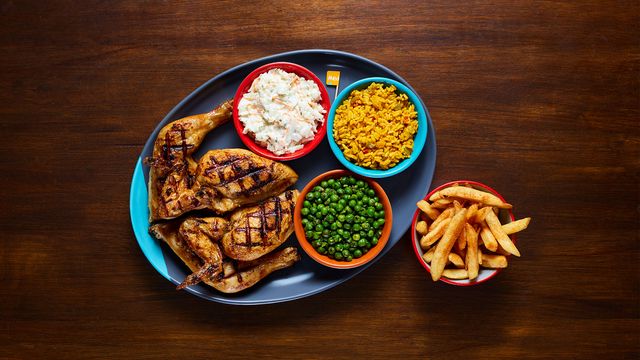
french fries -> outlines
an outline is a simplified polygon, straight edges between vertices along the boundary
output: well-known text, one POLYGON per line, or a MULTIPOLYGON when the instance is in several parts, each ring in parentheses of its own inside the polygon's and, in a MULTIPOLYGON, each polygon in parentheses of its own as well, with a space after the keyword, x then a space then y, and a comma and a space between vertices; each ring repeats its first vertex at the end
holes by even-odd
POLYGON ((466 209, 461 209, 448 223, 442 239, 437 244, 431 264, 431 276, 434 281, 438 280, 441 276, 444 270, 448 256, 456 240, 463 228, 465 221, 466 209))
POLYGON ((419 243, 424 252, 423 260, 430 265, 431 277, 435 282, 443 276, 449 279, 461 280, 466 279, 473 281, 479 277, 482 269, 499 269, 508 267, 507 255, 520 256, 520 252, 509 236, 527 228, 532 219, 528 217, 505 224, 501 224, 499 219, 500 209, 512 209, 512 206, 491 193, 474 188, 464 183, 459 183, 435 192, 428 200, 420 200, 417 205, 423 214, 416 226, 416 231, 419 236, 419 243))

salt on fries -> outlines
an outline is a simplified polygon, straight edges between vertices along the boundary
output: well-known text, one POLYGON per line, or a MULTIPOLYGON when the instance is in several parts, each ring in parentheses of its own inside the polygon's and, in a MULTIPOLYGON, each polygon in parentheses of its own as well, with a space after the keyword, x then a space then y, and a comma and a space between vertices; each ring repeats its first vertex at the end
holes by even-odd
POLYGON ((531 218, 525 218, 502 225, 497 215, 500 209, 510 209, 512 206, 491 193, 475 189, 466 185, 455 184, 436 192, 427 201, 421 200, 416 204, 421 211, 421 215, 415 228, 420 238, 420 246, 424 252, 423 261, 430 263, 432 280, 436 281, 443 277, 459 280, 464 279, 475 280, 482 268, 495 269, 508 267, 507 256, 514 255, 519 257, 520 253, 509 236, 528 228, 531 218))

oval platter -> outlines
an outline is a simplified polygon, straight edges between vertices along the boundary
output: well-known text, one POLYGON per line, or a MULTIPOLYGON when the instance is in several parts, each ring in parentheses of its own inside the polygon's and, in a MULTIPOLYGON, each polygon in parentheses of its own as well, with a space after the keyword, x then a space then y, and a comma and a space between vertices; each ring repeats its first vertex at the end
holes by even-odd
MULTIPOLYGON (((130 193, 130 213, 134 234, 143 253, 154 268, 165 278, 177 285, 190 273, 187 268, 169 247, 149 235, 147 182, 149 169, 141 160, 151 155, 154 142, 160 129, 168 123, 189 115, 208 112, 222 102, 233 97, 239 84, 252 70, 267 63, 280 61, 296 63, 309 69, 324 82, 328 70, 340 71, 340 90, 360 79, 370 77, 387 77, 401 82, 415 92, 405 80, 389 69, 364 57, 340 51, 318 49, 287 52, 253 60, 230 69, 209 80, 186 97, 167 114, 150 135, 135 166, 130 193)), ((428 124, 427 140, 419 158, 409 169, 393 177, 376 180, 385 190, 391 202, 393 211, 393 227, 387 244, 380 254, 372 261, 361 267, 347 270, 327 268, 317 263, 301 250, 293 234, 283 246, 297 246, 302 259, 292 267, 275 272, 251 288, 236 294, 225 294, 200 283, 185 290, 206 300, 237 305, 256 305, 290 301, 322 292, 348 280, 368 268, 388 252, 403 236, 410 227, 416 201, 424 197, 430 187, 435 169, 436 157, 435 131, 428 110, 425 105, 428 124)), ((306 183, 318 175, 329 170, 344 168, 332 154, 326 136, 321 144, 308 155, 296 160, 287 162, 300 176, 295 188, 302 189, 306 183)), ((208 150, 219 148, 245 148, 231 121, 208 134, 193 158, 199 158, 208 150)), ((330 98, 335 99, 335 87, 327 86, 330 98)))

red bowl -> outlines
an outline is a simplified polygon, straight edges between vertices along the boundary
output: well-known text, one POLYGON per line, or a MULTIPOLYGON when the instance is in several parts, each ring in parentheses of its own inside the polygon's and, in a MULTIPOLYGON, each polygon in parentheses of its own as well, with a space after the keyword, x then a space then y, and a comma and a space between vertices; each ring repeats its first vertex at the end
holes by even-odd
POLYGON ((326 133, 327 118, 330 110, 330 99, 323 83, 314 73, 304 67, 293 63, 285 62, 274 62, 262 66, 252 71, 242 82, 235 93, 233 108, 233 119, 234 125, 241 140, 250 150, 264 157, 275 160, 284 161, 293 160, 302 157, 310 152, 319 145, 326 133), (238 105, 241 99, 248 90, 255 79, 261 74, 276 68, 278 68, 288 72, 293 73, 308 80, 312 80, 318 85, 321 95, 320 105, 325 109, 324 120, 317 130, 314 139, 304 145, 303 148, 293 153, 281 155, 277 155, 259 145, 249 136, 244 133, 244 126, 240 120, 238 114, 238 105))
MULTIPOLYGON (((472 281, 467 279, 463 280, 449 279, 442 276, 439 280, 449 284, 459 286, 471 286, 480 284, 489 280, 497 275, 503 269, 489 269, 481 268, 477 278, 472 281)), ((455 184, 470 184, 473 188, 491 193, 499 198, 504 202, 507 202, 496 190, 484 184, 475 181, 463 180, 447 182, 446 183, 434 189, 425 196, 424 200, 428 200, 435 192, 455 184)), ((417 208, 412 221, 411 231, 412 241, 415 254, 422 266, 430 273, 430 266, 426 263, 422 257, 425 254, 419 244, 419 238, 416 234, 416 225, 421 211, 417 208)), ((515 221, 515 217, 511 209, 500 209, 498 216, 504 224, 515 221)), ((509 236, 515 244, 516 237, 515 234, 509 236)))

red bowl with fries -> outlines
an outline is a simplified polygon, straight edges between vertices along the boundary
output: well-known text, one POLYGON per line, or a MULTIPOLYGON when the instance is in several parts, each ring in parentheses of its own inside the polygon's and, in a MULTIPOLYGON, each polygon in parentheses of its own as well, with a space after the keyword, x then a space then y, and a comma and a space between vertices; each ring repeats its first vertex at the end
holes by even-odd
POLYGON ((434 277, 430 262, 435 260, 435 253, 441 240, 448 244, 453 243, 445 257, 447 245, 442 245, 439 258, 440 266, 444 262, 448 268, 443 270, 439 280, 451 285, 462 286, 471 286, 480 284, 494 278, 506 265, 510 254, 506 249, 519 254, 515 247, 516 237, 513 233, 525 229, 529 223, 530 217, 516 222, 511 206, 496 190, 479 182, 467 180, 459 180, 446 183, 434 189, 423 199, 427 204, 421 201, 414 215, 411 230, 413 248, 420 264, 434 277), (461 215, 455 223, 464 222, 461 226, 465 229, 454 239, 441 235, 447 226, 445 221, 454 222, 453 216, 445 213, 456 213, 456 208, 466 208, 465 216, 461 215), (457 191, 465 197, 469 193, 473 196, 480 196, 494 206, 466 198, 459 198, 454 196, 457 191), (493 227, 489 229, 488 223, 506 230, 498 235, 500 241, 484 232, 501 231, 493 227), (475 262, 466 254, 476 248, 471 254, 477 253, 477 264, 468 266, 475 262), (468 279, 470 273, 478 275, 472 280, 468 279), (467 237, 467 228, 470 236, 474 236, 475 242, 467 237), (443 189, 450 196, 441 196, 443 189), (466 247, 466 242, 461 238, 468 239, 469 247, 466 247), (503 227, 513 222, 516 226, 503 227), (511 244, 504 238, 505 234, 510 240, 511 244), (470 188, 475 190, 466 190, 462 187, 470 188), (427 250, 420 245, 427 245, 427 250), (498 249, 491 251, 487 248, 498 249), (452 277, 445 277, 448 273, 452 277), (469 267, 477 269, 472 271, 469 267))

